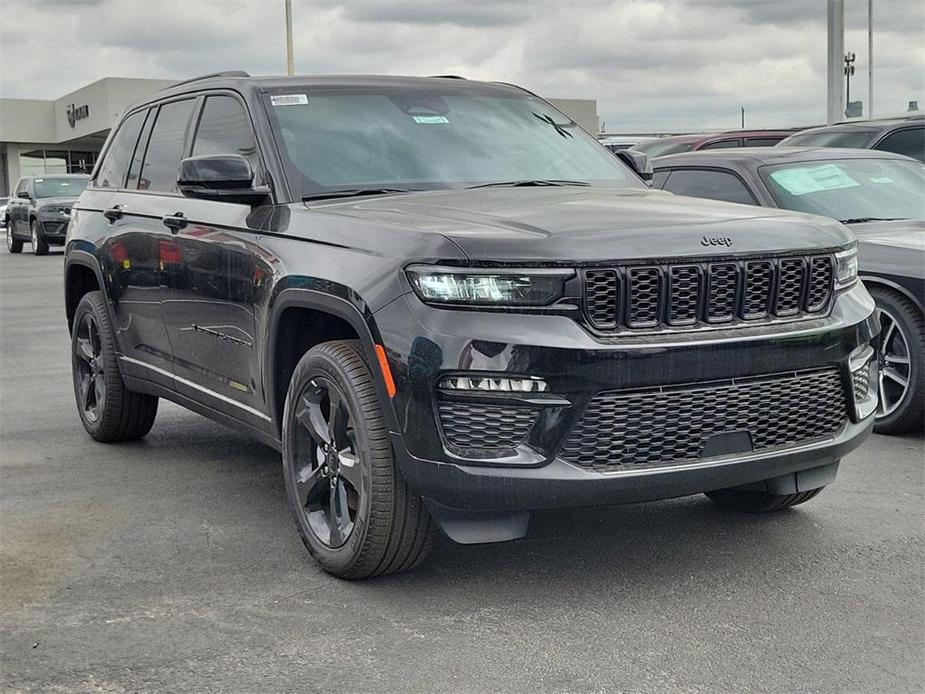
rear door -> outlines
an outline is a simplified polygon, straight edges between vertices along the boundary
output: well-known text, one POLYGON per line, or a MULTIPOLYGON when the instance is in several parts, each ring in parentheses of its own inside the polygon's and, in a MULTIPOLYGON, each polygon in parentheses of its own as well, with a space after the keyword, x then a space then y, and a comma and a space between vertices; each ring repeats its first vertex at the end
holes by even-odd
POLYGON ((106 242, 101 250, 112 278, 112 298, 115 325, 124 357, 124 368, 127 374, 173 387, 174 368, 169 342, 163 320, 163 268, 162 247, 171 236, 161 220, 175 210, 174 202, 179 196, 176 190, 176 173, 180 159, 187 150, 192 116, 198 102, 195 97, 165 102, 132 114, 123 122, 124 138, 117 134, 110 149, 112 156, 102 163, 95 180, 100 189, 109 191, 109 198, 99 202, 107 224, 106 242))
MULTIPOLYGON (((248 222, 252 209, 249 205, 184 198, 176 199, 176 211, 182 214, 186 223, 168 238, 162 260, 165 289, 163 311, 175 363, 178 391, 201 400, 204 395, 211 405, 261 428, 266 422, 260 360, 264 348, 257 339, 264 316, 259 312, 273 271, 257 243, 257 233, 248 222)), ((243 100, 231 91, 207 94, 196 120, 191 155, 239 154, 249 160, 259 182, 265 169, 259 155, 251 119, 243 100)))

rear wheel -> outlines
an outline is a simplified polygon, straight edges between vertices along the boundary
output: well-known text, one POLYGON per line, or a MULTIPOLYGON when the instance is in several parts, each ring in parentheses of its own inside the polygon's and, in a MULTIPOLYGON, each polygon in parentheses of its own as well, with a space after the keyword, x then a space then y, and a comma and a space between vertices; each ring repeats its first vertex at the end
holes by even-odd
POLYGON ((825 487, 818 488, 793 494, 773 494, 762 491, 730 488, 706 492, 707 496, 719 506, 737 511, 753 513, 764 513, 778 511, 806 502, 818 495, 825 487))
POLYGON ((114 442, 140 439, 148 433, 156 417, 158 401, 157 397, 131 391, 124 386, 117 360, 113 332, 110 324, 105 299, 100 291, 86 293, 79 303, 74 316, 72 334, 72 364, 73 382, 78 411, 82 424, 91 437, 100 442, 114 442))
POLYGON ((6 233, 6 240, 8 252, 14 254, 22 252, 23 241, 19 239, 14 238, 12 230, 11 223, 7 220, 6 233))
POLYGON ((878 389, 879 399, 874 431, 885 434, 893 434, 922 429, 925 417, 925 326, 922 314, 912 302, 895 292, 877 287, 871 287, 870 292, 875 300, 881 329, 879 346, 880 370, 878 389))
POLYGON ((48 244, 42 236, 38 220, 34 219, 30 223, 31 242, 33 253, 36 255, 46 255, 49 249, 48 244))
POLYGON ((307 352, 297 364, 291 379, 285 403, 283 429, 283 459, 288 498, 303 544, 325 571, 343 579, 358 579, 404 571, 423 561, 432 546, 437 531, 420 497, 407 486, 396 467, 381 406, 370 372, 355 340, 323 343, 307 352))

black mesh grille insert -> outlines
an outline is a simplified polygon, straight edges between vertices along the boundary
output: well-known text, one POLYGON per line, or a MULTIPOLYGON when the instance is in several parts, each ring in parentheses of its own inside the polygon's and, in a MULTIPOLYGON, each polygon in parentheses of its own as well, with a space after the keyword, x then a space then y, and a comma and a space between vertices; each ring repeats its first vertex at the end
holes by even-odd
POLYGON ((860 402, 866 400, 869 394, 869 383, 871 362, 869 362, 852 374, 852 383, 855 401, 860 402))
POLYGON ((617 321, 616 312, 618 304, 618 273, 614 270, 585 270, 585 291, 587 316, 590 322, 596 327, 605 329, 614 327, 617 321))
POLYGON ((805 274, 805 267, 802 259, 798 258, 780 260, 780 273, 776 309, 776 314, 780 316, 794 315, 798 313, 802 304, 802 296, 805 274))
POLYGON ((514 448, 523 441, 531 429, 538 413, 535 408, 497 405, 456 401, 441 401, 438 405, 442 429, 447 442, 454 448, 472 450, 508 450, 514 448))
POLYGON ((709 301, 707 315, 709 321, 721 321, 730 320, 734 317, 736 308, 737 278, 737 265, 730 263, 711 265, 709 269, 709 301))
POLYGON ((658 324, 661 287, 661 274, 658 268, 652 267, 644 268, 630 268, 628 272, 628 292, 629 296, 628 317, 628 322, 631 327, 638 327, 653 326, 658 324))
POLYGON ((681 330, 700 325, 738 321, 770 321, 780 318, 809 318, 828 310, 833 294, 834 261, 832 255, 817 255, 743 259, 712 262, 702 261, 639 266, 631 265, 606 268, 591 268, 583 270, 585 319, 592 328, 601 331, 612 331, 668 328, 681 330))
POLYGON ((594 396, 563 445, 560 457, 582 467, 603 471, 637 469, 697 461, 702 459, 703 447, 714 434, 749 431, 754 450, 792 446, 835 434, 845 422, 847 411, 842 381, 836 368, 810 372, 782 374, 755 379, 691 385, 686 387, 629 392, 605 392, 594 396))
POLYGON ((807 300, 807 309, 812 312, 820 310, 827 304, 830 296, 833 278, 833 260, 829 257, 816 257, 811 260, 811 280, 809 286, 807 300))
POLYGON ((675 266, 671 268, 670 283, 669 322, 674 325, 694 323, 698 318, 700 310, 701 285, 700 280, 700 268, 694 264, 684 266, 675 266))

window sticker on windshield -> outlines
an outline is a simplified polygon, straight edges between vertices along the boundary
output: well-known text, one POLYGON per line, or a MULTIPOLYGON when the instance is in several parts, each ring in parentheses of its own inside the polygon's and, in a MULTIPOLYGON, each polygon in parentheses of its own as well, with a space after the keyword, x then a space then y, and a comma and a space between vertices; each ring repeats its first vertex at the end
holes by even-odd
POLYGON ((413 120, 417 123, 422 124, 447 124, 449 123, 448 119, 444 116, 423 116, 417 115, 413 116, 413 120))
POLYGON ((308 105, 308 98, 306 94, 290 94, 288 95, 271 95, 270 99, 273 106, 308 105))
POLYGON ((870 177, 870 182, 878 184, 886 184, 894 182, 892 178, 887 176, 883 176, 879 177, 870 177))
POLYGON ((771 173, 770 177, 787 192, 792 195, 797 196, 828 190, 856 187, 860 185, 840 168, 832 164, 828 164, 814 167, 800 168, 788 168, 771 173))

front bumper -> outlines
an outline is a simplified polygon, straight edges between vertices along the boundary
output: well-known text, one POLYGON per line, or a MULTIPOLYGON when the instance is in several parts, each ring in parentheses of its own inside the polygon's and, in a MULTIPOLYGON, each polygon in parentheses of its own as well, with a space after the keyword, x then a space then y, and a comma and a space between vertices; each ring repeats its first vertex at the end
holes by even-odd
POLYGON ((599 342, 568 317, 444 310, 428 307, 412 296, 401 297, 376 313, 376 320, 391 362, 398 392, 393 402, 393 448, 405 479, 435 507, 475 513, 528 511, 533 509, 641 501, 679 496, 785 476, 833 463, 862 442, 873 426, 868 407, 859 414, 854 406, 850 368, 877 333, 873 302, 860 283, 837 298, 828 317, 802 322, 692 333, 631 337, 599 342), (821 440, 764 451, 748 450, 680 464, 618 468, 607 472, 576 466, 560 457, 563 443, 595 393, 711 382, 832 367, 840 374, 846 398, 844 425, 821 440), (464 373, 542 377, 549 385, 549 395, 560 400, 553 408, 545 406, 527 438, 515 449, 495 458, 449 446, 440 425, 437 384, 445 374, 464 373))

